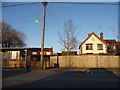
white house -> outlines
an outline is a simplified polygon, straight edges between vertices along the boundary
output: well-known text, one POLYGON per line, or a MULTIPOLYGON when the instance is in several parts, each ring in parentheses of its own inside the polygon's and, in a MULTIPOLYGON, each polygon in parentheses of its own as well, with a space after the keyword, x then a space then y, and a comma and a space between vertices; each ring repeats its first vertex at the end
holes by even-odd
POLYGON ((92 55, 96 54, 94 55, 102 53, 103 55, 103 53, 106 54, 107 52, 107 44, 103 39, 103 34, 101 31, 100 36, 99 38, 94 32, 93 32, 87 35, 89 36, 81 43, 79 47, 80 51, 81 56, 82 55, 89 54, 94 54, 92 55))

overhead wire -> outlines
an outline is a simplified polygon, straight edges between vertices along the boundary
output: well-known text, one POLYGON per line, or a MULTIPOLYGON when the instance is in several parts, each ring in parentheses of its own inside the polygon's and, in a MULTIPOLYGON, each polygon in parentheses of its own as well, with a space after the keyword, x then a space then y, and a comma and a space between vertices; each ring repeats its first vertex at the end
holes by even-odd
MULTIPOLYGON (((41 2, 36 2, 32 3, 28 3, 18 4, 8 5, 4 5, 0 6, 0 9, 2 7, 3 8, 10 7, 21 6, 28 5, 39 4, 41 2)), ((23 21, 14 21, 9 23, 14 23, 12 24, 17 23, 22 23, 31 22, 35 22, 35 19, 31 20, 27 20, 23 21)), ((40 20, 42 19, 38 19, 36 20, 40 20)))
MULTIPOLYGON (((35 19, 33 19, 34 20, 30 20, 20 21, 16 21, 8 22, 14 24, 22 23, 25 23, 32 22, 30 23, 35 22, 35 19)), ((36 19, 36 20, 40 21, 38 20, 42 20, 40 19, 36 19)), ((3 21, 4 21, 4 20, 3 19, 3 21)))
MULTIPOLYGON (((53 4, 57 3, 58 4, 89 4, 94 5, 92 4, 97 5, 120 5, 119 3, 105 3, 97 2, 99 3, 95 2, 88 2, 90 3, 86 2, 49 2, 47 3, 53 4)), ((4 5, 0 6, 1 9, 1 7, 4 8, 9 7, 22 6, 27 5, 40 4, 38 3, 43 4, 39 2, 35 2, 33 3, 28 3, 18 4, 8 5, 4 5)), ((53 19, 59 28, 61 29, 61 27, 57 21, 48 9, 46 9, 47 11, 53 19)), ((19 23, 30 22, 35 20, 28 20, 23 22, 17 22, 19 23)))
POLYGON ((39 2, 34 2, 36 3, 29 3, 19 4, 7 5, 2 5, 2 8, 11 7, 19 6, 30 5, 35 4, 39 4, 39 2))
MULTIPOLYGON (((120 5, 119 3, 114 3, 116 2, 112 3, 113 2, 110 3, 106 2, 108 3, 104 3, 98 2, 99 3, 95 2, 96 3, 92 2, 87 3, 89 2, 49 2, 47 3, 54 4, 54 3, 57 4, 55 3, 59 4, 63 3, 61 4, 89 4, 94 5, 92 4, 97 5, 120 5)), ((41 2, 33 2, 35 3, 30 3, 18 4, 8 5, 4 5, 0 6, 0 7, 4 8, 8 7, 21 6, 26 5, 39 4, 41 2)))
POLYGON ((94 5, 92 4, 101 5, 118 5, 120 3, 114 2, 103 2, 105 3, 101 2, 49 2, 52 3, 56 3, 69 4, 90 4, 94 5))
POLYGON ((63 29, 62 28, 55 18, 52 14, 48 9, 46 9, 49 14, 53 20, 54 20, 56 24, 59 28, 59 29, 63 29))

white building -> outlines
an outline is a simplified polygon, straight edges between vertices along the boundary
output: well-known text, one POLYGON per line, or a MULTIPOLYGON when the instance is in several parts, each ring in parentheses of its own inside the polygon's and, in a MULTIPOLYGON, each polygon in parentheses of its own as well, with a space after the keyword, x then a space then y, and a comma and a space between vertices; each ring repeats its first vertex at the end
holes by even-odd
POLYGON ((99 38, 93 31, 92 33, 88 34, 88 37, 81 43, 79 47, 80 51, 81 56, 82 55, 89 54, 94 54, 92 55, 96 54, 94 55, 98 54, 103 53, 101 54, 106 54, 107 52, 107 44, 103 39, 103 34, 101 31, 100 36, 99 38))

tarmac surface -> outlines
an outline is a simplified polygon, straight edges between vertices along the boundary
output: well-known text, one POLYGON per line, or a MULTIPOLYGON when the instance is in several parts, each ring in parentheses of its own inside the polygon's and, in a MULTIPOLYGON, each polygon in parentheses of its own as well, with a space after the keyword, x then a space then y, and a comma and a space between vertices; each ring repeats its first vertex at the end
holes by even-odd
POLYGON ((2 77, 2 87, 3 89, 8 88, 6 89, 13 88, 118 88, 120 87, 119 82, 120 84, 120 77, 119 70, 117 69, 61 69, 57 68, 55 69, 37 70, 32 70, 29 72, 28 70, 24 69, 11 69, 3 70, 2 77))

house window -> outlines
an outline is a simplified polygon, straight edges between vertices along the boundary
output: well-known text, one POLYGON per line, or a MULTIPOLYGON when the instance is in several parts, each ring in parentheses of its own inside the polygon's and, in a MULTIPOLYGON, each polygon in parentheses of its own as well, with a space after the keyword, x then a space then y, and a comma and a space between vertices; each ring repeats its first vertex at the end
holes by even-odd
POLYGON ((103 50, 103 44, 99 44, 97 45, 98 49, 99 50, 103 50))
POLYGON ((92 45, 94 44, 86 44, 86 50, 93 50, 93 49, 92 45))
POLYGON ((109 49, 115 49, 115 45, 111 45, 110 44, 109 49))
POLYGON ((36 52, 32 52, 33 55, 36 55, 38 53, 36 52))
POLYGON ((85 53, 88 54, 94 54, 92 53, 85 53))

